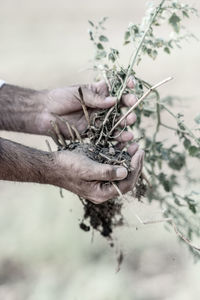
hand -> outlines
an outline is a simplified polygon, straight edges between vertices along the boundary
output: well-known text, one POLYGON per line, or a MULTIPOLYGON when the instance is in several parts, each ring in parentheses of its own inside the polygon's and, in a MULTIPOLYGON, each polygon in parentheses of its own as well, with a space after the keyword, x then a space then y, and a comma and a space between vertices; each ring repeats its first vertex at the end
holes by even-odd
MULTIPOLYGON (((47 135, 49 129, 51 129, 50 121, 53 120, 57 122, 61 131, 61 132, 66 139, 70 137, 68 130, 65 124, 59 119, 61 118, 68 121, 70 125, 74 125, 76 127, 80 134, 85 130, 87 126, 87 122, 84 115, 79 99, 79 95, 78 90, 79 86, 70 86, 72 87, 61 88, 53 89, 55 90, 41 92, 41 98, 43 105, 42 111, 38 114, 36 122, 37 126, 37 132, 41 134, 47 135)), ((89 85, 82 85, 81 87, 83 94, 84 101, 87 107, 89 115, 100 109, 107 109, 111 107, 115 104, 117 99, 114 97, 110 97, 107 85, 106 85, 105 81, 103 81, 89 85)), ((122 97, 122 102, 123 106, 128 107, 132 106, 137 100, 135 96, 131 94, 127 94, 122 97)), ((125 131, 118 137, 118 141, 123 142, 127 142, 133 139, 132 133, 125 131)), ((132 125, 136 120, 136 116, 134 112, 128 116, 126 121, 126 125, 132 125)), ((127 85, 130 89, 134 87, 134 80, 131 76, 129 80, 127 85)), ((123 122, 122 127, 125 123, 123 122)))
POLYGON ((113 181, 117 182, 118 187, 123 194, 131 190, 135 185, 141 173, 143 163, 144 153, 142 150, 138 150, 138 144, 132 144, 128 149, 129 154, 132 156, 131 164, 132 170, 129 175, 125 167, 113 166, 96 162, 90 159, 82 153, 73 152, 66 150, 53 153, 55 165, 52 174, 53 177, 49 183, 68 190, 82 197, 91 201, 96 204, 99 204, 115 197, 119 195, 111 182, 113 181))

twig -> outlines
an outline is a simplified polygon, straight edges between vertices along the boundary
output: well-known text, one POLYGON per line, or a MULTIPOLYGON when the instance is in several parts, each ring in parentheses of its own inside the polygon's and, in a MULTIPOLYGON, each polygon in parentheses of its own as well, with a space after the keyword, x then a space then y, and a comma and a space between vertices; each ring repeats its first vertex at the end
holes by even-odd
POLYGON ((144 172, 142 172, 141 175, 142 177, 146 182, 151 189, 152 187, 152 185, 148 179, 144 172))
POLYGON ((63 147, 66 147, 67 145, 62 135, 58 126, 56 122, 51 120, 50 122, 52 126, 60 141, 63 147))
POLYGON ((71 125, 71 127, 75 133, 78 140, 82 143, 83 142, 81 137, 78 131, 74 125, 71 125))
POLYGON ((48 133, 51 137, 55 143, 59 148, 63 146, 62 145, 59 141, 57 135, 56 135, 54 130, 48 130, 48 133))
POLYGON ((49 152, 53 152, 52 151, 49 141, 46 139, 45 141, 47 145, 49 152))
POLYGON ((136 213, 135 215, 136 217, 141 224, 146 225, 158 223, 165 222, 169 222, 172 226, 177 236, 180 238, 192 248, 196 250, 196 251, 200 251, 200 247, 199 247, 195 245, 179 231, 177 227, 172 218, 166 218, 157 220, 147 221, 143 221, 136 213))
POLYGON ((120 119, 112 128, 109 133, 109 135, 113 132, 116 127, 129 115, 141 102, 154 90, 164 84, 172 80, 173 79, 172 77, 168 77, 168 78, 160 82, 149 89, 135 104, 123 115, 120 119))
POLYGON ((131 74, 133 67, 139 54, 142 47, 144 41, 154 21, 161 9, 163 5, 166 0, 162 0, 155 11, 144 33, 138 46, 136 50, 137 51, 133 53, 129 67, 122 87, 121 90, 119 90, 117 99, 120 100, 123 94, 125 89, 126 89, 128 79, 131 74))
MULTIPOLYGON (((198 146, 200 146, 200 141, 198 139, 188 127, 184 124, 183 125, 185 129, 188 133, 187 134, 194 139, 198 146)), ((162 105, 162 106, 171 116, 175 118, 179 126, 180 122, 181 123, 178 117, 171 111, 161 102, 160 105, 162 105)), ((180 130, 178 129, 176 130, 181 132, 181 128, 180 130)))
POLYGON ((75 139, 75 137, 72 131, 71 127, 68 122, 69 121, 65 121, 65 123, 68 129, 70 135, 72 139, 73 142, 75 139))
POLYGON ((119 195, 121 199, 124 199, 124 197, 117 185, 118 184, 116 184, 113 182, 111 182, 114 188, 115 188, 119 195))
POLYGON ((195 245, 180 232, 178 231, 177 227, 173 221, 172 219, 168 221, 172 224, 172 225, 174 229, 174 230, 177 235, 178 236, 186 243, 192 248, 196 250, 196 251, 200 251, 200 247, 199 247, 195 245))
POLYGON ((78 89, 78 90, 80 98, 79 100, 81 104, 86 120, 90 129, 91 129, 90 119, 89 116, 87 108, 85 104, 85 103, 82 90, 80 86, 78 89))
POLYGON ((76 140, 75 139, 75 137, 73 133, 70 125, 67 120, 65 120, 60 116, 55 116, 64 123, 67 127, 69 134, 71 137, 72 141, 76 140))

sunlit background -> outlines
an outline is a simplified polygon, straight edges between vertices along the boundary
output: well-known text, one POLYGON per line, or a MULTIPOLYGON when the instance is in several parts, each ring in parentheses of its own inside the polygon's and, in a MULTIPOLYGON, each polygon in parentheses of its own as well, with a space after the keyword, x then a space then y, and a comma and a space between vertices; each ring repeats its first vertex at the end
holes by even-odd
MULTIPOLYGON (((196 300, 200 294, 199 276, 200 272, 200 263, 195 264, 185 245, 179 242, 174 232, 166 231, 163 223, 145 226, 140 226, 134 216, 135 211, 143 218, 157 218, 160 214, 160 209, 155 205, 150 206, 134 203, 126 205, 125 211, 130 227, 115 231, 117 249, 113 250, 98 234, 94 234, 94 239, 91 243, 91 234, 82 232, 79 227, 79 222, 82 216, 82 207, 77 197, 69 192, 64 191, 64 199, 60 198, 58 189, 50 186, 1 182, 0 187, 0 300, 141 300, 196 300), (123 249, 125 257, 120 273, 116 273, 116 251, 123 249)), ((17 85, 38 89, 55 88, 77 83, 86 83, 92 81, 92 73, 86 71, 93 52, 87 33, 88 24, 87 20, 98 20, 105 15, 109 17, 107 24, 109 37, 113 47, 121 47, 124 32, 129 22, 139 22, 145 11, 145 0, 106 1, 76 0, 72 1, 62 0, 0 0, 0 78, 17 85)), ((187 99, 180 109, 185 112, 188 125, 200 109, 199 100, 200 92, 199 88, 200 42, 183 43, 183 49, 174 51, 172 55, 161 55, 155 63, 146 57, 138 71, 153 84, 171 75, 175 78, 173 82, 162 88, 163 95, 168 93, 178 95, 187 99)), ((46 150, 45 137, 41 137, 15 133, 1 132, 1 136, 34 147, 46 150)), ((188 28, 199 37, 200 23, 198 17, 187 22, 188 28)), ((189 3, 200 8, 198 0, 189 3)), ((126 62, 127 55, 124 51, 121 58, 126 62)), ((199 170, 193 161, 194 169, 199 170)), ((167 130, 162 134, 168 134, 167 130)))

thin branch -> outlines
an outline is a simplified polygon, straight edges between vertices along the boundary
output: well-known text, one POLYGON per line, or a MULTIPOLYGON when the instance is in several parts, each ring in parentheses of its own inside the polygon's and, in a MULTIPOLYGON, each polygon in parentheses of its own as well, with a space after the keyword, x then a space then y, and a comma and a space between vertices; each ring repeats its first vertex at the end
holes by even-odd
POLYGON ((116 127, 119 126, 120 123, 135 109, 149 94, 154 90, 164 84, 172 80, 173 79, 172 77, 168 77, 168 78, 160 82, 149 89, 135 104, 123 115, 120 119, 112 128, 109 133, 109 135, 113 132, 116 127))
MULTIPOLYGON (((189 128, 184 124, 183 123, 184 129, 185 127, 186 132, 183 132, 188 135, 194 139, 198 146, 200 146, 200 142, 198 138, 194 135, 190 128, 189 128)), ((171 111, 161 102, 160 105, 162 105, 165 110, 173 117, 175 118, 178 124, 180 124, 181 123, 178 117, 171 111)), ((177 128, 179 129, 176 130, 181 132, 181 129, 177 128)))
POLYGON ((58 126, 56 122, 51 120, 50 122, 52 126, 52 128, 53 128, 61 143, 63 147, 66 147, 67 145, 65 141, 63 136, 62 135, 58 126))
POLYGON ((90 129, 91 129, 90 119, 89 116, 87 108, 85 104, 85 103, 82 90, 80 86, 78 89, 78 90, 80 98, 79 100, 81 104, 86 120, 90 129))
POLYGON ((177 227, 173 221, 174 220, 169 220, 169 221, 172 225, 174 229, 174 230, 178 237, 179 237, 192 248, 196 250, 196 251, 200 251, 200 247, 199 247, 195 245, 187 238, 180 232, 178 231, 177 227))
POLYGON ((82 143, 83 142, 81 137, 78 131, 74 125, 71 125, 71 127, 75 133, 78 140, 82 143))
POLYGON ((51 137, 56 145, 60 148, 62 147, 62 145, 59 141, 57 136, 54 130, 50 130, 49 128, 48 133, 51 137))
POLYGON ((51 151, 52 153, 52 149, 50 144, 48 140, 46 139, 45 141, 48 149, 50 153, 51 151))
POLYGON ((121 90, 119 90, 117 99, 120 100, 123 94, 125 89, 126 89, 128 79, 131 74, 131 73, 136 61, 142 47, 142 46, 147 34, 148 34, 149 30, 151 27, 161 9, 163 5, 166 0, 162 0, 158 6, 157 7, 146 29, 136 50, 136 51, 132 56, 132 58, 127 72, 126 77, 125 79, 122 87, 121 90))

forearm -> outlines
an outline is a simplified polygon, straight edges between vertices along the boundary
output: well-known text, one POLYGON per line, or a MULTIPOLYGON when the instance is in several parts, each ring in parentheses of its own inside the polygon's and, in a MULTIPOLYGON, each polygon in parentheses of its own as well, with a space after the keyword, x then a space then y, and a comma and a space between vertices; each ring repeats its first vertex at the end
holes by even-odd
POLYGON ((31 89, 27 89, 7 84, 6 84, 1 87, 0 92, 0 130, 19 131, 17 132, 37 133, 37 117, 39 112, 43 109, 43 105, 40 97, 41 93, 37 91, 31 89))
POLYGON ((0 138, 0 180, 16 181, 23 182, 51 183, 51 176, 54 172, 54 158, 53 154, 43 151, 38 150, 24 146, 20 144, 4 139, 0 138))

